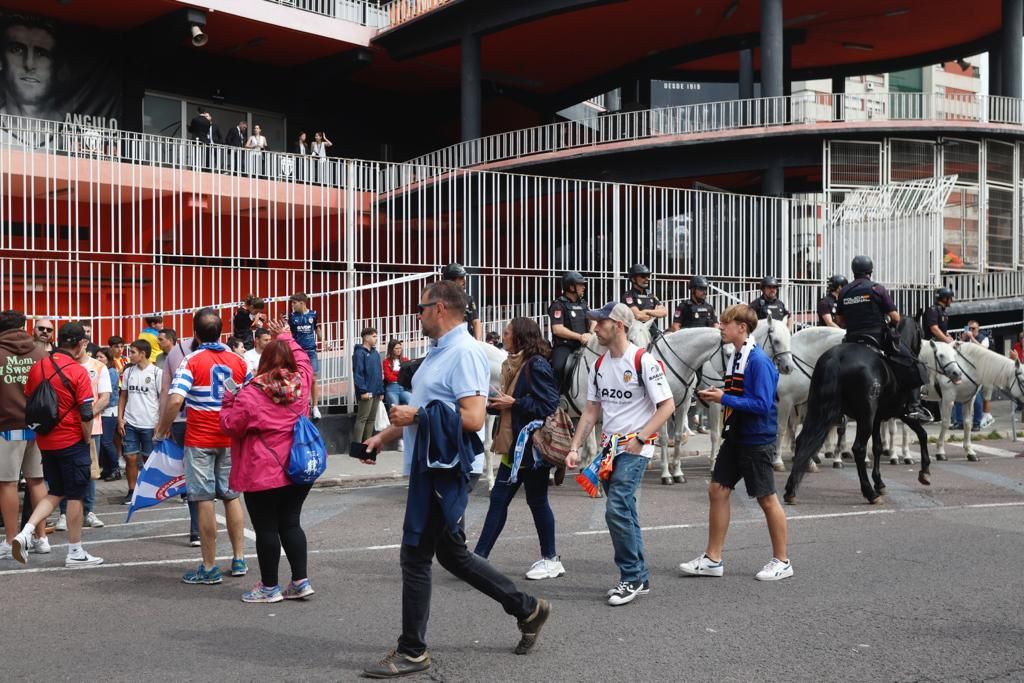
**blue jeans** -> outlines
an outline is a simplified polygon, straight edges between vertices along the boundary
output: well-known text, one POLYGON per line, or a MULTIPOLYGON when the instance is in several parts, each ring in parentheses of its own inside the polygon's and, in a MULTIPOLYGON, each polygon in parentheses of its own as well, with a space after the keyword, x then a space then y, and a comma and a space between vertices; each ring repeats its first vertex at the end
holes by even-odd
MULTIPOLYGON (((979 428, 983 411, 983 401, 982 392, 979 390, 974 397, 974 410, 972 418, 972 425, 979 428)), ((962 424, 964 419, 963 414, 963 408, 961 403, 954 403, 952 413, 952 421, 956 424, 962 424)))
POLYGON ((614 560, 620 571, 620 581, 647 581, 649 577, 648 568, 644 555, 643 543, 638 516, 636 493, 647 467, 649 460, 644 457, 627 453, 622 453, 615 457, 613 470, 610 478, 604 485, 607 498, 605 519, 609 530, 614 551, 614 560))
POLYGON ((119 470, 119 461, 115 441, 115 437, 117 429, 117 416, 102 416, 103 433, 101 437, 100 460, 102 475, 109 475, 119 470))
POLYGON ((401 384, 396 382, 388 384, 385 388, 384 398, 386 407, 389 411, 392 405, 409 405, 412 397, 411 392, 407 391, 401 384))
MULTIPOLYGON (((83 498, 83 505, 84 507, 83 514, 87 514, 94 511, 96 489, 95 480, 90 480, 85 494, 83 498)), ((67 502, 67 498, 62 498, 59 505, 59 513, 66 516, 67 502)), ((97 435, 92 437, 95 446, 98 450, 100 446, 101 437, 97 435)))
POLYGON ((550 468, 544 467, 533 469, 528 466, 520 469, 516 483, 509 482, 511 471, 507 465, 502 464, 498 469, 494 487, 490 494, 490 505, 474 553, 487 559, 506 522, 508 508, 521 485, 525 486, 527 503, 531 510, 539 539, 542 558, 550 558, 557 556, 555 540, 555 520, 548 498, 549 476, 550 468))

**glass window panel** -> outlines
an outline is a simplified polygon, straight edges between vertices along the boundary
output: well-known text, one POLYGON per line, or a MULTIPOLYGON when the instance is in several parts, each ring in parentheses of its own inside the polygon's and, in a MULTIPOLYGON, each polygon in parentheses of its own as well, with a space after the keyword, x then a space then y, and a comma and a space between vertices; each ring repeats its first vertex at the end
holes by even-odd
POLYGON ((1014 145, 990 140, 987 143, 987 160, 986 169, 988 182, 992 182, 1009 185, 1013 183, 1013 177, 1014 145))
POLYGON ((881 147, 879 143, 866 143, 842 141, 830 142, 830 158, 829 162, 830 184, 836 186, 874 186, 881 184, 881 147))
POLYGON ((890 144, 890 151, 891 157, 890 166, 891 182, 902 182, 934 177, 934 143, 925 141, 893 139, 890 144))
POLYGON ((988 205, 986 215, 986 246, 987 266, 1001 268, 1012 268, 1014 264, 1013 205, 1013 190, 988 187, 988 205))
POLYGON ((182 136, 182 123, 181 100, 154 95, 146 94, 143 101, 143 132, 147 134, 174 137, 182 136))
POLYGON ((977 191, 957 188, 950 194, 943 212, 943 270, 974 270, 978 269, 979 243, 979 204, 977 191))
POLYGON ((943 145, 943 175, 950 175, 957 174, 959 184, 977 184, 979 180, 979 143, 957 140, 946 140, 943 145))

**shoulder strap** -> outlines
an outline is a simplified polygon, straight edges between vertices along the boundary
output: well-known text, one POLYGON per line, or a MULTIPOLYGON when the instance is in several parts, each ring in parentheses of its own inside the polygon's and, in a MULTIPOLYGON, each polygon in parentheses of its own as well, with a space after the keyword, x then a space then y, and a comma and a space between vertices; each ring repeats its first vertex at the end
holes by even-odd
POLYGON ((598 388, 597 381, 597 372, 600 368, 603 361, 607 353, 607 351, 599 356, 595 364, 595 372, 594 383, 595 389, 598 388))
MULTIPOLYGON (((62 415, 58 414, 56 425, 61 424, 66 417, 78 404, 77 398, 73 389, 69 381, 63 373, 53 357, 51 352, 50 359, 56 372, 71 397, 71 406, 62 415)), ((55 375, 51 375, 47 382, 51 379, 55 375)))

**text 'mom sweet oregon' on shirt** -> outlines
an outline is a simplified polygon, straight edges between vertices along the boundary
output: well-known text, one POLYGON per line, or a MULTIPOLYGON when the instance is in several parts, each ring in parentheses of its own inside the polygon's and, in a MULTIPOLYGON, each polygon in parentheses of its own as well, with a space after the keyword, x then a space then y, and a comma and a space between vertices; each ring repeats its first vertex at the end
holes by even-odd
MULTIPOLYGON (((635 359, 638 347, 630 343, 624 354, 617 359, 607 352, 599 369, 592 367, 588 383, 588 401, 601 402, 604 434, 627 434, 638 431, 648 422, 657 410, 657 404, 672 399, 672 394, 663 370, 650 353, 644 353, 641 359, 641 371, 644 375, 644 384, 640 383, 636 370, 635 359)), ((645 445, 641 455, 650 459, 654 453, 654 445, 645 445)))
POLYGON ((230 377, 240 387, 251 377, 244 360, 223 346, 219 345, 205 345, 187 356, 177 370, 169 393, 179 395, 185 398, 187 428, 186 433, 186 446, 205 448, 218 448, 230 446, 230 439, 220 428, 219 414, 225 389, 224 382, 230 377))

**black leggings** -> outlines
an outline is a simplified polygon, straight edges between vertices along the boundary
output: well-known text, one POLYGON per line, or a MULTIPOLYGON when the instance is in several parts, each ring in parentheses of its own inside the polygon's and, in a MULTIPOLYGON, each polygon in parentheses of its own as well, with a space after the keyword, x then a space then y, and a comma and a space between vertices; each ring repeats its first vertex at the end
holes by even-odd
POLYGON ((312 485, 299 486, 289 485, 283 487, 244 494, 245 503, 256 534, 256 545, 262 583, 266 586, 278 586, 278 573, 280 554, 283 547, 291 568, 293 581, 307 578, 307 557, 306 536, 300 525, 301 509, 312 485))

